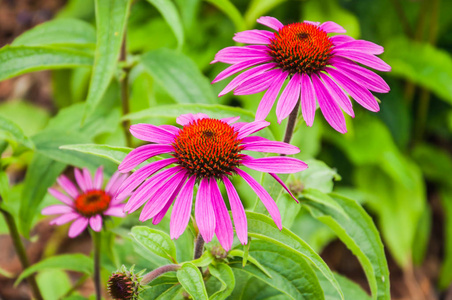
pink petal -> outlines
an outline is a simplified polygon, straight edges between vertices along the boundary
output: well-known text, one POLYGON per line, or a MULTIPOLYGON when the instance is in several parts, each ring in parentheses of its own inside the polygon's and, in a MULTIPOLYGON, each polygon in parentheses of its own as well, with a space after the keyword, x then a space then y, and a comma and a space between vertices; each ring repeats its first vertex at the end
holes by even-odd
POLYGON ((216 220, 215 233, 220 243, 224 250, 229 251, 231 248, 233 240, 233 229, 231 219, 217 184, 216 180, 212 179, 210 182, 210 189, 212 197, 212 202, 216 220))
POLYGON ((117 193, 118 188, 121 186, 124 181, 128 178, 128 174, 122 174, 119 172, 115 172, 107 184, 106 188, 105 186, 105 191, 109 193, 110 195, 115 196, 117 193))
POLYGON ((317 26, 317 28, 320 24, 320 22, 316 22, 310 21, 305 20, 305 21, 302 22, 304 23, 311 24, 317 26))
POLYGON ((292 112, 298 101, 300 96, 301 80, 301 76, 296 72, 291 79, 282 93, 277 104, 276 111, 278 122, 280 125, 282 120, 289 116, 290 113, 292 112))
POLYGON ((210 242, 213 237, 215 231, 215 227, 216 221, 212 203, 211 194, 209 184, 207 178, 203 178, 200 183, 198 191, 196 198, 195 207, 195 217, 196 221, 199 231, 206 243, 210 242))
POLYGON ((243 245, 247 244, 248 240, 247 229, 247 221, 245 211, 241 202, 238 194, 233 185, 227 177, 223 176, 222 178, 227 192, 230 204, 235 226, 237 236, 240 241, 243 245))
POLYGON ((241 118, 238 116, 234 117, 230 117, 219 119, 222 121, 228 124, 231 124, 235 122, 241 118))
POLYGON ((331 21, 328 21, 320 25, 320 29, 321 29, 327 33, 345 33, 346 31, 343 27, 331 21))
POLYGON ((294 196, 290 190, 280 178, 274 173, 269 173, 269 175, 270 175, 284 188, 297 203, 299 203, 298 199, 294 196))
POLYGON ((370 54, 362 52, 346 50, 344 49, 338 49, 334 51, 335 55, 344 57, 350 59, 367 66, 380 71, 384 71, 388 72, 391 71, 391 67, 381 59, 380 58, 370 54))
POLYGON ((85 180, 86 187, 88 190, 92 190, 93 188, 93 183, 91 175, 88 169, 87 168, 83 168, 83 176, 85 180))
POLYGON ((42 209, 41 214, 45 215, 62 214, 74 212, 74 210, 72 207, 65 205, 52 205, 42 209))
POLYGON ((57 183, 63 188, 66 193, 74 199, 78 197, 79 193, 77 188, 73 183, 73 182, 68 179, 65 175, 60 175, 57 179, 57 183))
POLYGON ((278 31, 285 26, 280 22, 280 21, 273 17, 267 16, 263 16, 258 19, 257 18, 257 23, 259 23, 275 30, 278 31))
POLYGON ((277 157, 273 157, 253 158, 247 155, 242 158, 242 165, 258 171, 270 173, 277 173, 281 174, 294 173, 307 169, 307 164, 300 160, 295 158, 282 156, 277 157))
POLYGON ((301 81, 301 97, 300 95, 301 100, 302 114, 303 118, 308 126, 312 126, 314 121, 316 106, 316 96, 315 91, 309 76, 305 74, 302 74, 301 81))
POLYGON ((179 184, 175 190, 172 194, 162 210, 154 217, 152 223, 155 225, 159 224, 166 214, 169 208, 174 201, 174 200, 178 195, 185 183, 188 176, 189 175, 185 176, 183 180, 181 180, 179 184))
POLYGON ((283 154, 290 155, 299 153, 300 151, 298 147, 283 142, 273 141, 257 141, 259 142, 254 142, 243 144, 244 148, 244 150, 260 152, 265 152, 283 154))
POLYGON ((365 88, 357 84, 352 80, 342 74, 338 71, 334 69, 330 68, 326 68, 326 70, 331 77, 349 94, 361 105, 367 109, 371 111, 375 112, 379 111, 379 105, 377 101, 373 95, 365 88))
POLYGON ((264 30, 260 30, 252 29, 254 30, 249 30, 236 33, 235 34, 233 38, 234 41, 239 43, 256 44, 269 44, 274 37, 274 33, 264 30))
POLYGON ((190 219, 191 211, 193 200, 193 191, 196 178, 195 176, 192 176, 186 183, 175 201, 171 217, 170 226, 170 233, 171 239, 177 239, 185 230, 187 226, 190 219))
POLYGON ((215 55, 215 62, 221 62, 231 64, 239 63, 240 62, 254 58, 259 58, 268 57, 268 49, 266 46, 262 46, 261 45, 262 49, 258 49, 246 46, 242 47, 236 46, 231 46, 233 47, 228 47, 221 50, 215 55))
POLYGON ((57 190, 53 188, 48 188, 48 192, 57 199, 66 204, 69 206, 72 206, 73 204, 73 199, 72 199, 66 195, 57 190))
POLYGON ((248 68, 259 64, 268 62, 272 60, 272 57, 268 56, 269 57, 261 58, 255 58, 235 64, 232 65, 227 68, 218 74, 212 82, 216 82, 224 79, 232 75, 244 70, 248 68))
POLYGON ((339 45, 336 45, 335 49, 339 49, 350 50, 359 52, 363 52, 376 55, 380 54, 384 52, 384 48, 381 46, 376 44, 369 41, 361 40, 351 40, 353 41, 346 42, 339 45))
POLYGON ((282 86, 288 75, 288 72, 282 72, 279 76, 274 79, 274 83, 270 86, 264 95, 258 106, 255 119, 258 120, 264 120, 268 115, 279 93, 282 86))
POLYGON ((162 125, 158 126, 158 127, 167 131, 168 131, 174 135, 177 135, 179 133, 180 129, 178 127, 171 125, 162 125))
POLYGON ((263 129, 264 128, 269 126, 270 124, 269 122, 265 121, 253 121, 255 122, 248 123, 241 127, 238 134, 237 139, 241 139, 247 136, 263 129))
POLYGON ((106 210, 103 214, 109 216, 121 217, 125 217, 124 209, 124 205, 119 205, 121 206, 112 206, 106 210))
POLYGON ((163 129, 157 126, 150 124, 141 123, 130 126, 130 130, 131 134, 138 139, 159 144, 170 144, 174 141, 175 135, 170 132, 163 129))
POLYGON ((102 228, 102 219, 101 215, 94 215, 89 219, 89 223, 91 227, 94 231, 99 232, 102 228))
POLYGON ((325 87, 329 92, 329 93, 334 100, 346 113, 352 117, 354 117, 354 113, 353 111, 352 104, 349 98, 345 93, 341 87, 340 87, 324 73, 320 73, 320 76, 323 81, 325 87))
POLYGON ((245 144, 257 142, 265 142, 265 141, 269 142, 269 140, 265 138, 258 136, 247 136, 242 139, 242 144, 245 144))
POLYGON ((260 74, 250 77, 245 81, 244 81, 238 86, 234 92, 234 95, 247 95, 261 92, 267 89, 281 73, 281 69, 276 69, 265 72, 261 72, 260 74))
POLYGON ((73 238, 77 236, 85 230, 88 225, 89 220, 88 219, 84 217, 80 217, 79 219, 75 220, 72 224, 69 229, 68 236, 71 238, 73 238))
POLYGON ((329 124, 336 130, 341 133, 345 133, 347 132, 345 120, 344 116, 338 104, 334 100, 326 88, 317 75, 313 74, 311 78, 317 95, 317 99, 322 113, 329 124))
POLYGON ((131 171, 132 169, 146 160, 150 158, 160 154, 169 153, 174 151, 173 145, 151 144, 147 145, 141 146, 131 151, 124 159, 119 166, 118 170, 123 173, 131 171))
POLYGON ((115 196, 119 198, 124 198, 124 196, 127 196, 147 178, 156 172, 169 165, 179 161, 175 158, 167 158, 169 159, 158 160, 160 161, 153 162, 141 168, 136 171, 125 180, 119 188, 115 196))
POLYGON ((268 211, 270 215, 279 229, 282 230, 282 224, 281 217, 280 213, 276 204, 267 191, 253 178, 248 174, 240 169, 236 169, 237 174, 243 178, 250 186, 256 193, 268 211))
POLYGON ((103 168, 101 165, 96 171, 94 181, 94 186, 93 184, 94 189, 100 190, 102 188, 103 180, 103 168))
POLYGON ((81 217, 78 213, 74 212, 70 213, 66 213, 56 218, 49 222, 50 225, 57 225, 59 226, 65 224, 74 220, 81 217))
POLYGON ((177 123, 182 126, 188 125, 194 121, 201 119, 209 118, 210 117, 206 114, 202 113, 193 114, 189 113, 190 114, 183 114, 176 118, 176 123, 177 123))
POLYGON ((83 192, 89 191, 88 190, 88 188, 86 184, 84 176, 78 168, 74 168, 74 175, 77 183, 83 192))
POLYGON ((340 44, 352 41, 356 40, 355 39, 349 36, 345 35, 338 35, 330 37, 330 41, 336 46, 340 44))

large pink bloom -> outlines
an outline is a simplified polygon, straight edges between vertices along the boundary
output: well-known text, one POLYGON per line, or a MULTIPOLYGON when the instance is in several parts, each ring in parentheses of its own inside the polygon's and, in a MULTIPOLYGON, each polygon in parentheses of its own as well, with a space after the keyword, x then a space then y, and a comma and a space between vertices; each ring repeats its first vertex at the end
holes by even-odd
POLYGON ((42 210, 42 215, 50 215, 59 214, 61 215, 49 223, 53 225, 61 225, 69 222, 74 221, 70 227, 68 235, 72 238, 77 236, 85 230, 89 224, 94 231, 100 231, 102 227, 104 217, 109 216, 124 217, 124 204, 120 203, 126 198, 121 198, 115 197, 116 192, 128 175, 117 172, 111 178, 103 190, 103 169, 99 166, 93 179, 87 169, 80 170, 74 169, 75 178, 79 188, 76 187, 66 176, 62 175, 58 177, 57 181, 60 186, 66 193, 53 188, 48 189, 49 193, 62 202, 63 204, 48 206, 42 210))
POLYGON ((182 129, 174 126, 143 124, 132 125, 130 131, 136 138, 154 143, 138 147, 128 154, 119 166, 119 172, 128 172, 149 158, 162 154, 169 154, 173 157, 151 163, 137 170, 119 188, 117 196, 122 198, 129 193, 133 193, 125 207, 125 211, 133 212, 145 204, 140 216, 141 222, 153 218, 153 224, 159 223, 174 201, 170 225, 170 238, 178 238, 184 231, 190 219, 195 184, 199 184, 195 205, 195 219, 200 232, 205 241, 209 242, 215 233, 224 249, 230 250, 233 239, 233 227, 227 208, 221 194, 218 183, 223 183, 226 189, 238 238, 243 244, 247 244, 247 222, 245 212, 239 197, 230 179, 234 174, 243 178, 260 198, 278 227, 282 228, 281 215, 274 201, 266 190, 251 176, 240 168, 244 166, 262 172, 268 172, 288 191, 288 189, 275 173, 294 173, 305 169, 308 165, 297 159, 285 156, 254 158, 242 153, 244 150, 262 152, 268 152, 291 155, 299 152, 298 148, 287 143, 270 141, 264 138, 250 135, 268 126, 267 121, 257 121, 249 123, 234 123, 238 117, 219 120, 209 118, 206 114, 183 114, 177 118, 177 123, 181 125, 182 129), (173 164, 176 166, 164 168, 173 164))
POLYGON ((358 64, 364 65, 380 71, 390 71, 391 67, 375 55, 383 53, 384 48, 366 40, 357 40, 345 35, 328 36, 329 33, 346 33, 342 27, 331 21, 322 24, 307 21, 285 25, 273 17, 260 17, 257 21, 277 32, 262 30, 250 30, 237 33, 232 40, 241 43, 252 44, 244 47, 235 46, 222 49, 217 53, 213 62, 224 62, 232 65, 220 73, 212 83, 217 82, 239 72, 244 71, 232 80, 218 96, 221 96, 233 90, 235 95, 245 95, 266 91, 256 112, 256 120, 264 120, 270 111, 285 81, 289 79, 279 98, 276 108, 276 114, 279 123, 288 116, 300 100, 302 115, 307 125, 312 127, 317 103, 326 120, 333 128, 342 133, 347 131, 343 111, 354 118, 354 114, 348 94, 363 107, 374 112, 379 111, 379 104, 370 91, 385 93, 391 89, 380 76, 358 64))

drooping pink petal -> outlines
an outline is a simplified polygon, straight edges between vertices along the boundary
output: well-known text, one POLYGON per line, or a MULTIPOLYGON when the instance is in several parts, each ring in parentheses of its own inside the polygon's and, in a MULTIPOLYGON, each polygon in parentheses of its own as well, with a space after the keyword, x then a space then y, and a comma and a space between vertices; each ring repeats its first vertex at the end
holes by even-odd
POLYGON ((222 178, 227 192, 230 204, 235 226, 237 236, 240 241, 243 245, 247 244, 248 240, 247 229, 247 221, 245 211, 241 202, 238 194, 232 183, 230 181, 225 175, 222 178))
POLYGON ((190 219, 192 205, 193 199, 193 191, 196 178, 195 176, 191 176, 188 180, 178 196, 176 198, 171 217, 170 226, 170 235, 171 239, 177 239, 185 230, 187 226, 190 219))
POLYGON ((109 189, 105 189, 106 193, 107 192, 113 197, 111 201, 112 204, 115 204, 123 201, 127 196, 126 196, 123 198, 119 198, 116 196, 119 188, 128 177, 128 174, 123 174, 120 176, 118 176, 109 189))
POLYGON ((123 217, 125 216, 124 209, 124 205, 119 205, 115 206, 110 206, 103 214, 108 216, 123 217))
POLYGON ((239 43, 256 44, 269 44, 272 38, 273 40, 274 36, 274 33, 269 31, 264 30, 260 30, 252 29, 254 30, 249 30, 236 33, 235 34, 233 38, 234 41, 239 43))
POLYGON ((376 55, 380 54, 384 52, 384 48, 381 46, 376 44, 369 41, 361 40, 354 40, 340 44, 335 47, 335 49, 339 49, 350 50, 359 52, 363 52, 376 55))
POLYGON ((277 119, 279 124, 290 114, 296 105, 299 99, 300 95, 301 81, 301 77, 299 73, 295 73, 291 79, 282 93, 280 97, 276 107, 276 111, 277 119))
POLYGON ((74 175, 77 183, 80 188, 83 192, 85 192, 89 189, 88 188, 85 181, 84 177, 81 172, 78 168, 74 168, 74 175))
POLYGON ((215 214, 216 224, 215 229, 215 233, 220 243, 224 250, 229 251, 231 248, 233 240, 233 229, 232 224, 227 208, 225 204, 222 196, 215 179, 211 179, 210 182, 210 189, 212 198, 213 209, 215 214))
POLYGON ((57 178, 57 182, 64 191, 70 196, 74 199, 77 198, 79 193, 77 188, 73 183, 72 181, 68 179, 65 175, 61 175, 57 178))
POLYGON ((334 100, 346 113, 352 117, 354 117, 354 113, 353 109, 352 104, 347 94, 332 80, 325 74, 320 72, 320 76, 323 81, 325 87, 329 92, 329 93, 334 100))
POLYGON ((307 164, 298 159, 290 157, 283 156, 271 157, 255 158, 245 155, 242 160, 241 163, 245 166, 258 171, 270 173, 289 174, 299 172, 307 168, 307 164))
POLYGON ((331 77, 349 94, 361 105, 365 108, 371 111, 375 112, 379 111, 379 105, 377 101, 373 95, 365 88, 357 84, 352 80, 342 74, 338 71, 334 69, 330 68, 326 68, 326 70, 331 77))
POLYGON ((62 214, 74 212, 74 210, 72 207, 65 205, 52 205, 42 209, 41 213, 44 215, 62 214))
POLYGON ((252 59, 232 65, 227 68, 218 74, 212 82, 216 82, 224 79, 230 76, 246 69, 253 66, 271 61, 273 59, 269 56, 265 58, 256 58, 252 59))
POLYGON ((265 121, 255 121, 253 122, 247 123, 244 125, 239 129, 239 133, 237 137, 239 139, 241 139, 247 136, 263 129, 264 128, 269 126, 270 124, 269 122, 265 121))
POLYGON ((303 118, 308 126, 312 126, 314 121, 316 106, 316 96, 315 91, 309 76, 305 74, 302 74, 301 79, 301 94, 300 98, 303 118))
POLYGON ((269 175, 270 175, 284 188, 297 203, 299 203, 298 199, 296 198, 290 190, 280 178, 274 173, 269 173, 269 175))
POLYGON ((131 134, 138 139, 159 144, 170 144, 174 141, 175 135, 170 132, 159 127, 151 124, 140 123, 142 124, 136 124, 131 126, 130 129, 131 134))
POLYGON ((263 16, 258 19, 257 18, 257 23, 259 23, 273 29, 277 31, 284 27, 284 26, 280 21, 273 17, 267 16, 263 16))
POLYGON ((76 219, 81 217, 78 213, 74 212, 70 213, 66 213, 56 218, 49 222, 50 225, 62 225, 72 221, 76 219))
POLYGON ((276 63, 267 63, 250 69, 240 74, 236 77, 219 93, 219 97, 223 96, 224 95, 233 90, 246 81, 247 81, 259 75, 272 68, 276 67, 276 63))
POLYGON ((337 35, 329 38, 331 42, 335 45, 337 45, 348 42, 352 41, 356 40, 355 39, 349 36, 345 35, 337 35))
POLYGON ((231 124, 235 122, 241 118, 238 116, 235 117, 230 117, 219 119, 222 121, 228 123, 226 124, 231 124))
POLYGON ((159 224, 162 219, 163 219, 172 203, 173 203, 175 199, 179 194, 186 181, 188 174, 187 174, 183 180, 181 180, 179 184, 174 191, 167 202, 164 207, 153 219, 152 223, 155 225, 159 224))
POLYGON ((245 81, 244 81, 238 86, 234 92, 234 95, 245 95, 257 93, 266 90, 269 86, 273 84, 275 80, 275 78, 279 78, 280 74, 282 73, 280 69, 274 69, 269 71, 260 73, 260 74, 250 77, 245 81))
POLYGON ((94 184, 93 185, 94 189, 100 190, 102 188, 103 180, 103 168, 101 165, 96 171, 94 180, 94 184))
POLYGON ((74 200, 69 197, 68 196, 53 188, 49 188, 48 191, 49 193, 57 199, 66 204, 69 206, 72 206, 74 200))
POLYGON ((282 230, 282 222, 280 213, 278 208, 276 204, 269 194, 255 179, 245 172, 239 169, 236 169, 237 174, 243 178, 250 186, 256 193, 268 211, 270 215, 279 229, 282 230))
POLYGON ((284 82, 288 76, 288 72, 282 72, 279 76, 274 79, 274 82, 268 89, 260 102, 256 112, 256 120, 264 120, 268 115, 277 97, 284 82))
POLYGON ((125 173, 130 171, 141 163, 150 158, 160 154, 169 153, 175 150, 172 145, 152 144, 147 144, 149 145, 144 145, 137 148, 131 151, 124 159, 119 166, 118 169, 120 172, 125 173))
POLYGON ((88 169, 87 168, 83 168, 83 176, 85 180, 86 188, 89 190, 93 189, 93 183, 91 175, 88 169))
POLYGON ((327 33, 345 33, 346 31, 343 27, 331 21, 328 21, 320 25, 320 29, 321 29, 327 33))
POLYGON ((195 211, 195 218, 199 231, 206 243, 210 242, 214 235, 216 222, 215 215, 213 208, 209 183, 207 178, 203 178, 200 183, 197 195, 196 194, 195 211))
POLYGON ((320 24, 320 22, 316 22, 304 20, 303 23, 311 24, 317 26, 321 25, 320 24))
POLYGON ((90 216, 89 222, 90 226, 94 231, 99 232, 102 228, 102 219, 101 215, 97 214, 99 215, 95 215, 91 217, 90 216))
POLYGON ((159 125, 161 126, 157 126, 160 128, 170 132, 174 135, 177 135, 179 133, 180 129, 180 128, 177 127, 172 125, 159 125))
POLYGON ((261 58, 268 57, 268 48, 265 46, 261 46, 264 50, 246 46, 242 47, 236 46, 227 47, 219 51, 215 56, 214 62, 221 62, 231 64, 239 63, 240 62, 254 58, 261 58))
POLYGON ((243 143, 244 149, 244 150, 260 152, 265 152, 283 154, 289 155, 296 154, 300 152, 300 149, 297 147, 283 142, 273 141, 256 141, 258 142, 243 143))
POLYGON ((207 115, 203 113, 199 113, 193 114, 189 113, 187 114, 183 114, 176 118, 176 123, 182 126, 188 125, 189 124, 199 119, 209 118, 208 115, 207 115))
POLYGON ((317 99, 322 113, 327 121, 333 128, 339 132, 343 133, 347 132, 345 120, 344 116, 339 106, 335 101, 317 75, 313 74, 311 78, 313 84, 316 91, 317 99))
POLYGON ((245 144, 257 142, 263 142, 267 141, 268 142, 269 140, 263 137, 257 136, 247 136, 242 139, 242 144, 245 144))
POLYGON ((335 55, 343 57, 350 59, 377 70, 389 72, 391 68, 388 64, 378 57, 375 56, 367 53, 342 49, 337 49, 333 51, 335 55))
POLYGON ((241 128, 247 124, 249 123, 243 122, 238 122, 230 125, 237 133, 238 130, 239 132, 241 128))
POLYGON ((147 178, 156 172, 171 164, 177 162, 177 158, 167 158, 169 159, 158 160, 160 161, 153 162, 139 169, 131 175, 122 183, 117 192, 116 197, 121 198, 128 195, 137 187, 147 178))
POLYGON ((115 172, 111 177, 107 183, 106 188, 105 186, 105 191, 110 192, 111 187, 116 183, 117 178, 121 176, 122 174, 119 172, 115 172))
POLYGON ((85 230, 88 225, 89 220, 88 219, 84 217, 80 217, 73 222, 69 229, 68 236, 71 238, 73 238, 77 236, 85 230))

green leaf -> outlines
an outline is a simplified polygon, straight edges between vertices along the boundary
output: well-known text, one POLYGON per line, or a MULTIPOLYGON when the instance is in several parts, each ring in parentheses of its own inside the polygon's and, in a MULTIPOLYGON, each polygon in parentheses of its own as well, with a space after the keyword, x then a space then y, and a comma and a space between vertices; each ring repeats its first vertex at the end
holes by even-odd
POLYGON ((361 206, 356 202, 350 199, 334 194, 330 195, 344 210, 347 214, 348 218, 329 207, 312 202, 307 205, 310 209, 313 216, 330 227, 359 260, 365 272, 374 299, 390 299, 389 284, 389 272, 383 246, 378 232, 371 218, 361 206))
POLYGON ((269 11, 278 5, 286 1, 287 0, 252 0, 246 12, 245 17, 246 24, 248 28, 252 27, 252 26, 260 16, 265 16, 267 13, 269 11))
POLYGON ((425 177, 430 180, 441 183, 442 185, 452 187, 452 184, 449 177, 450 175, 450 170, 452 170, 452 159, 448 151, 431 145, 425 144, 421 144, 416 146, 413 150, 412 154, 414 159, 421 169, 425 177))
POLYGON ((49 112, 46 110, 30 102, 26 101, 7 101, 0 104, 0 116, 13 122, 20 127, 24 134, 29 137, 43 129, 47 123, 49 119, 49 112))
POLYGON ((231 262, 230 266, 234 268, 239 269, 252 275, 276 289, 287 296, 287 299, 324 299, 324 295, 319 283, 318 278, 309 265, 304 259, 300 259, 300 254, 295 250, 281 243, 276 244, 272 242, 260 240, 253 240, 250 247, 250 254, 258 260, 271 274, 273 278, 269 278, 253 265, 247 265, 244 269, 239 261, 235 262, 231 262))
POLYGON ((441 191, 440 198, 443 210, 445 215, 444 236, 444 259, 441 266, 438 283, 439 287, 443 290, 448 288, 452 282, 452 189, 448 188, 443 188, 441 191))
POLYGON ((249 236, 270 241, 278 245, 286 245, 298 253, 300 260, 305 259, 312 263, 315 267, 319 269, 322 273, 331 283, 336 288, 338 293, 342 296, 342 292, 338 283, 334 278, 333 274, 327 265, 322 259, 309 245, 296 235, 284 227, 281 231, 277 228, 272 219, 262 214, 250 212, 246 212, 248 225, 249 236))
POLYGON ((131 231, 131 235, 140 246, 149 251, 171 262, 176 263, 176 249, 174 243, 171 239, 165 232, 149 228, 145 226, 134 226, 131 231))
POLYGON ((0 275, 10 279, 15 277, 14 276, 14 275, 6 270, 0 267, 0 275))
POLYGON ((81 272, 87 274, 91 274, 93 271, 93 264, 91 258, 81 254, 63 254, 65 255, 54 256, 43 260, 31 266, 24 270, 14 284, 16 285, 24 279, 30 275, 36 272, 46 270, 54 269, 67 270, 81 272))
POLYGON ((138 112, 126 115, 123 119, 126 119, 136 121, 153 117, 176 118, 182 114, 186 114, 187 112, 196 113, 204 113, 208 115, 212 118, 222 119, 220 118, 240 116, 241 117, 240 121, 246 122, 250 122, 254 121, 254 115, 252 112, 239 108, 216 104, 178 104, 176 105, 168 105, 158 106, 148 109, 143 110, 138 112))
POLYGON ((264 266, 259 263, 255 258, 249 255, 249 247, 251 243, 251 240, 246 246, 247 251, 243 251, 238 249, 234 249, 228 252, 228 255, 233 257, 237 256, 242 258, 242 267, 245 267, 247 261, 254 265, 258 268, 266 275, 270 278, 272 277, 270 273, 266 270, 264 266))
POLYGON ((215 266, 211 265, 209 269, 211 275, 220 281, 221 285, 220 291, 219 290, 209 297, 209 300, 223 300, 227 298, 231 294, 234 289, 235 285, 235 279, 234 274, 231 268, 227 264, 221 263, 215 266))
POLYGON ((83 153, 94 155, 108 159, 112 161, 117 164, 120 164, 128 153, 133 149, 125 147, 117 147, 108 145, 88 144, 73 144, 71 145, 64 145, 59 147, 59 149, 77 151, 83 153))
POLYGON ((147 71, 168 93, 177 103, 215 103, 215 98, 212 89, 208 80, 199 70, 195 63, 188 57, 181 53, 170 49, 159 49, 148 52, 142 56, 141 61, 147 71))
POLYGON ((85 52, 76 51, 72 50, 43 47, 32 47, 24 46, 12 47, 7 45, 0 49, 0 80, 4 80, 10 78, 26 73, 36 71, 52 69, 71 68, 81 66, 90 66, 93 60, 91 55, 85 52))
POLYGON ((31 225, 37 209, 42 200, 47 192, 47 188, 48 188, 55 183, 56 179, 65 168, 65 164, 56 161, 39 153, 35 153, 26 173, 25 178, 24 186, 21 199, 21 203, 19 213, 19 227, 22 233, 26 237, 28 237, 31 225))
POLYGON ((95 0, 96 16, 97 40, 94 62, 90 84, 86 102, 85 112, 83 121, 94 112, 107 89, 112 78, 115 73, 122 43, 131 0, 112 0, 108 1, 100 0, 95 0))
POLYGON ((191 263, 198 267, 206 267, 211 264, 214 260, 214 258, 210 251, 205 251, 201 256, 201 257, 195 260, 192 260, 191 263))
POLYGON ((305 189, 315 189, 320 191, 324 193, 328 193, 332 192, 334 184, 333 180, 340 180, 341 178, 334 169, 331 168, 321 161, 313 159, 307 159, 309 160, 304 160, 309 167, 304 171, 293 174, 294 180, 299 180, 302 188, 305 189))
POLYGON ((165 20, 172 30, 178 42, 178 48, 180 49, 184 42, 184 33, 181 20, 179 14, 175 5, 171 0, 146 0, 150 3, 155 6, 160 13, 161 13, 165 20))
POLYGON ((66 272, 58 269, 49 270, 43 271, 39 273, 36 279, 40 290, 44 299, 49 300, 58 300, 62 298, 66 293, 66 292, 72 288, 71 280, 66 272))
POLYGON ((193 264, 188 262, 183 264, 181 268, 177 272, 177 277, 179 281, 188 294, 195 300, 207 300, 208 296, 202 275, 198 268, 193 264))
POLYGON ((246 29, 245 21, 244 20, 239 10, 228 0, 204 0, 214 5, 219 9, 225 13, 231 20, 234 23, 236 31, 242 31, 246 29))
POLYGON ((55 45, 62 46, 85 47, 94 48, 96 41, 95 29, 91 24, 77 19, 54 19, 39 25, 23 33, 13 41, 12 46, 42 46, 55 45))
POLYGON ((26 136, 24 134, 22 130, 18 125, 11 121, 1 116, 0 117, 0 131, 4 132, 9 140, 13 140, 13 141, 26 147, 30 149, 34 149, 34 145, 32 141, 26 136))
MULTIPOLYGON (((344 298, 352 300, 356 299, 363 300, 368 300, 372 299, 359 285, 347 278, 336 273, 333 274, 339 283, 344 293, 344 298)), ((316 272, 319 278, 320 283, 325 294, 325 299, 329 300, 333 300, 337 299, 336 292, 330 283, 320 275, 321 275, 317 270, 316 272)))
POLYGON ((335 210, 339 213, 343 215, 344 217, 348 218, 348 217, 343 208, 331 197, 330 196, 315 189, 305 189, 302 194, 304 201, 310 201, 318 203, 329 207, 335 210))
POLYGON ((437 48, 429 44, 423 43, 415 42, 403 37, 398 38, 390 38, 385 46, 385 51, 382 58, 393 68, 389 74, 400 76, 409 80, 432 91, 441 99, 451 104, 452 102, 452 84, 452 58, 449 52, 437 48))

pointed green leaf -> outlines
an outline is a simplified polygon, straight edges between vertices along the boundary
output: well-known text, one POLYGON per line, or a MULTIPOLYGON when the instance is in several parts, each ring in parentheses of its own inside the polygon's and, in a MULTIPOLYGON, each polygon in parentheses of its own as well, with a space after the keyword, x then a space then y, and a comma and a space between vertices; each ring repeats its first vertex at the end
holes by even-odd
POLYGON ((218 280, 219 280, 221 284, 221 288, 219 290, 209 297, 209 300, 223 300, 227 298, 231 294, 234 289, 235 285, 235 279, 234 274, 231 268, 226 264, 221 263, 215 266, 211 265, 209 268, 210 274, 218 280))
POLYGON ((34 149, 34 145, 33 142, 26 136, 25 136, 22 130, 18 125, 11 121, 1 116, 0 117, 0 131, 7 135, 7 139, 12 140, 16 143, 20 144, 30 149, 34 149))
POLYGON ((179 281, 187 293, 195 300, 207 300, 208 296, 202 275, 198 268, 193 264, 188 262, 183 264, 181 268, 177 272, 177 277, 179 281))
POLYGON ((219 9, 225 13, 231 20, 234 23, 236 31, 242 31, 246 29, 245 21, 244 20, 239 10, 228 0, 204 0, 214 5, 219 9))
POLYGON ((149 228, 145 226, 134 226, 131 231, 131 235, 139 245, 143 247, 144 249, 153 253, 174 263, 176 263, 176 249, 174 243, 171 239, 165 232, 158 230, 149 228))
POLYGON ((105 158, 110 160, 119 165, 125 157, 132 149, 125 147, 119 147, 107 145, 91 144, 72 144, 70 145, 64 145, 59 147, 59 149, 76 151, 88 154, 90 154, 105 158))
POLYGON ((264 266, 259 263, 256 259, 251 256, 249 256, 249 247, 251 243, 251 240, 246 246, 247 251, 243 251, 238 249, 234 249, 228 252, 228 255, 233 257, 237 256, 242 258, 243 259, 242 263, 242 267, 245 267, 247 261, 254 265, 258 268, 266 275, 270 278, 271 278, 271 274, 266 270, 264 266))

